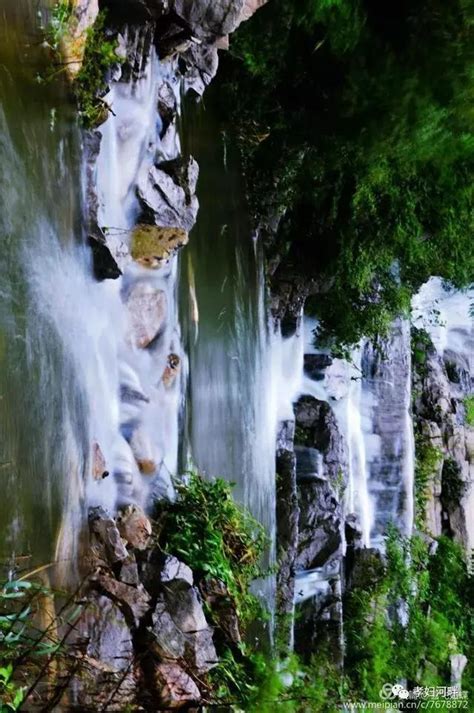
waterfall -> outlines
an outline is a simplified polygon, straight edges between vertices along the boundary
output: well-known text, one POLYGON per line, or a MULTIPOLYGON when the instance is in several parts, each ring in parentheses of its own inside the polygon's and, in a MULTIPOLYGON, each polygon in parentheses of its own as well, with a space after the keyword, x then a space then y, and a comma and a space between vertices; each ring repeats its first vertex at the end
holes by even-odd
MULTIPOLYGON (((413 518, 414 443, 411 413, 411 361, 410 328, 408 320, 398 320, 393 324, 388 338, 375 345, 365 338, 352 352, 350 361, 335 358, 325 370, 323 381, 313 381, 303 374, 301 391, 328 402, 332 407, 347 445, 348 457, 348 484, 345 501, 345 511, 356 513, 362 530, 362 540, 365 546, 382 546, 384 533, 389 523, 393 523, 403 534, 409 534, 412 528, 413 518)), ((320 353, 314 343, 314 334, 318 323, 306 317, 305 322, 305 353, 320 353)))

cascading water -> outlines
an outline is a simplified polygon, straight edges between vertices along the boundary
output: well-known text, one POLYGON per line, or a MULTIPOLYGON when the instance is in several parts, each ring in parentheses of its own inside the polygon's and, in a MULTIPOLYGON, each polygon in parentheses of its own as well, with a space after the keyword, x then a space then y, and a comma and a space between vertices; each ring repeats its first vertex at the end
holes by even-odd
MULTIPOLYGON (((170 386, 163 383, 163 376, 170 353, 182 360, 178 320, 175 308, 176 272, 177 265, 175 257, 159 269, 148 269, 131 260, 129 254, 130 234, 139 216, 139 207, 136 191, 156 161, 174 158, 179 151, 179 143, 176 137, 173 156, 160 142, 161 121, 157 109, 159 87, 170 67, 160 64, 154 50, 143 61, 138 79, 129 81, 115 80, 105 98, 112 111, 100 130, 102 137, 97 165, 98 221, 123 272, 122 277, 113 282, 107 281, 101 285, 103 306, 108 312, 110 334, 115 343, 115 355, 108 366, 115 375, 114 397, 122 396, 113 418, 109 419, 109 436, 106 441, 105 460, 115 476, 107 481, 90 481, 89 502, 122 505, 134 502, 146 507, 150 495, 171 496, 173 491, 171 477, 176 475, 178 444, 178 416, 181 398, 180 379, 170 386), (145 350, 132 339, 131 330, 134 317, 127 305, 138 289, 139 296, 138 309, 146 309, 147 298, 163 300, 165 307, 165 317, 156 342, 145 350), (137 464, 141 460, 146 463, 141 473, 137 464)), ((126 39, 126 43, 138 42, 139 36, 126 39)))

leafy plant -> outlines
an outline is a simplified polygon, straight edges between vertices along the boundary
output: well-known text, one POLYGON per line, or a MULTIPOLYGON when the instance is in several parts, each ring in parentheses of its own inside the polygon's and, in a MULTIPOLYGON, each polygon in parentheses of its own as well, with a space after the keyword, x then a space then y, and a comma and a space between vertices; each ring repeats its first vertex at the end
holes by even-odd
POLYGON ((474 395, 472 395, 465 397, 464 402, 466 416, 466 423, 470 426, 474 426, 474 395))
POLYGON ((187 563, 199 577, 213 577, 223 582, 233 600, 240 621, 245 624, 252 620, 258 608, 257 598, 249 592, 251 583, 262 574, 262 558, 267 542, 263 528, 246 509, 237 505, 232 497, 231 485, 222 479, 206 480, 196 473, 191 473, 185 481, 177 485, 178 498, 174 504, 157 506, 166 512, 166 525, 163 530, 164 536, 163 549, 187 563))
POLYGON ((68 31, 72 13, 72 5, 71 0, 58 0, 53 7, 50 20, 48 36, 48 39, 53 49, 57 51, 59 50, 60 41, 68 31))
POLYGON ((425 511, 429 485, 436 476, 443 460, 443 453, 438 447, 434 446, 426 436, 418 432, 415 435, 415 515, 418 526, 423 528, 425 517, 425 511))

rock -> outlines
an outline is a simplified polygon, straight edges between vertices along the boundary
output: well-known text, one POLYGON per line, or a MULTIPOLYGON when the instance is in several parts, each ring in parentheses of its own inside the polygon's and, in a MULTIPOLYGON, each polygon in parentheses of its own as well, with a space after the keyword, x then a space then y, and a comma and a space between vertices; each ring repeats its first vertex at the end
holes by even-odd
POLYGON ((300 509, 298 547, 298 552, 295 564, 296 568, 306 570, 323 566, 332 559, 342 556, 342 536, 343 516, 342 507, 332 487, 328 482, 320 480, 298 482, 299 496, 298 500, 300 509))
POLYGON ((106 463, 105 458, 99 444, 96 442, 94 442, 92 448, 92 475, 95 480, 101 480, 109 475, 106 463))
POLYGON ((345 539, 348 547, 358 547, 362 546, 362 539, 363 535, 362 528, 358 517, 355 513, 351 513, 345 516, 345 539))
POLYGON ((199 585, 200 592, 208 608, 212 610, 213 616, 213 620, 219 627, 223 633, 226 640, 234 644, 238 644, 242 641, 240 630, 239 621, 235 607, 227 589, 224 583, 216 579, 210 578, 201 581, 199 585))
POLYGON ((295 561, 297 553, 299 512, 296 478, 296 459, 293 448, 294 422, 286 421, 280 425, 277 437, 276 464, 276 500, 277 539, 276 543, 279 560, 279 567, 277 577, 277 601, 278 627, 277 638, 283 647, 292 645, 293 635, 294 598, 295 590, 295 561))
POLYGON ((132 244, 131 253, 134 260, 143 266, 149 268, 157 268, 172 257, 177 251, 180 248, 188 242, 188 233, 181 228, 169 227, 159 227, 154 225, 142 224, 138 224, 134 230, 132 236, 132 244))
POLYGON ((245 0, 200 0, 200 2, 189 2, 189 0, 170 0, 170 7, 190 28, 193 34, 199 37, 211 39, 231 33, 238 25, 242 18, 244 8, 247 4, 245 0))
POLYGON ((166 318, 167 310, 167 301, 165 292, 156 288, 145 282, 138 282, 133 286, 126 299, 126 304, 128 309, 131 329, 131 340, 134 345, 139 348, 146 348, 154 341, 162 329, 166 318))
POLYGON ((332 364, 333 358, 328 354, 304 354, 304 368, 305 374, 314 380, 319 381, 324 379, 324 370, 332 364))
POLYGON ((88 241, 92 250, 94 274, 97 280, 102 281, 106 279, 116 279, 122 275, 122 273, 115 259, 112 255, 109 249, 105 243, 105 237, 103 241, 93 236, 89 236, 88 241))
POLYGON ((192 633, 208 628, 201 601, 198 592, 194 587, 182 586, 181 580, 175 580, 166 584, 164 588, 166 602, 170 613, 175 623, 183 633, 192 633))
POLYGON ((161 570, 160 579, 162 583, 168 583, 174 581, 183 582, 189 586, 193 586, 193 573, 191 568, 173 556, 167 556, 161 570))
POLYGON ((151 475, 155 473, 158 467, 159 460, 156 449, 144 427, 139 427, 134 430, 130 442, 130 446, 140 471, 143 475, 151 475))
POLYGON ((134 548, 142 551, 148 547, 152 533, 152 527, 150 521, 141 508, 137 505, 130 505, 119 512, 117 519, 117 526, 122 537, 134 548))
POLYGON ((167 609, 167 607, 163 597, 159 597, 152 618, 153 625, 152 629, 153 639, 153 649, 161 658, 175 660, 184 658, 185 652, 186 636, 175 623, 167 609))
POLYGON ((239 18, 239 24, 250 19, 255 12, 266 4, 269 0, 245 0, 239 18))
POLYGON ((60 50, 62 61, 66 74, 70 80, 75 79, 80 71, 82 66, 89 28, 94 24, 99 12, 99 7, 98 0, 72 0, 71 5, 71 13, 65 30, 61 32, 60 41, 60 50))
POLYGON ((199 97, 203 95, 205 90, 217 73, 218 67, 218 50, 217 45, 191 45, 187 51, 180 56, 180 64, 183 77, 184 93, 192 92, 199 97))
POLYGON ((128 556, 128 552, 122 540, 118 529, 114 520, 105 509, 101 507, 90 509, 89 516, 89 526, 91 534, 91 548, 95 557, 99 560, 113 564, 126 560, 128 556))
POLYGON ((162 380, 163 383, 166 388, 170 388, 175 381, 180 371, 181 361, 178 355, 173 353, 168 356, 167 365, 163 371, 162 380))
POLYGON ((161 117, 163 124, 160 134, 160 138, 162 138, 174 120, 177 114, 177 102, 175 93, 170 83, 165 81, 159 86, 158 93, 158 111, 161 117))
POLYGON ((135 587, 119 581, 107 574, 100 572, 91 577, 90 582, 97 588, 101 590, 120 606, 126 616, 130 619, 134 626, 138 627, 141 620, 149 610, 150 606, 150 596, 142 586, 135 587))
POLYGON ((188 706, 193 703, 198 704, 201 699, 200 691, 190 676, 176 663, 161 663, 156 666, 155 673, 156 684, 159 692, 159 705, 164 708, 173 710, 188 706))
POLYGON ((385 575, 385 566, 381 552, 375 548, 361 548, 352 551, 351 556, 347 558, 346 567, 346 588, 350 590, 354 589, 361 592, 372 592, 385 575))
POLYGON ((208 627, 192 633, 186 636, 185 651, 185 659, 190 668, 199 675, 206 673, 218 664, 219 660, 217 654, 213 641, 213 630, 208 627))
POLYGON ((122 562, 120 570, 120 580, 125 583, 134 586, 138 587, 140 581, 136 559, 134 553, 129 553, 127 559, 122 562))
MULTIPOLYGON (((195 160, 190 157, 176 159, 153 166, 146 177, 137 187, 138 198, 142 209, 141 223, 156 225, 175 229, 179 228, 188 233, 195 224, 199 205, 195 192, 198 174, 198 166, 195 160)), ((182 245, 183 233, 180 233, 182 245)))
POLYGON ((461 687, 462 683, 462 678, 464 670, 468 662, 467 656, 458 653, 450 656, 451 674, 451 686, 456 686, 461 687))
POLYGON ((117 605, 104 595, 89 598, 80 615, 68 640, 68 645, 81 653, 82 661, 79 674, 74 677, 68 688, 71 698, 70 702, 76 710, 97 710, 102 708, 119 713, 134 705, 138 686, 135 674, 133 643, 131 633, 124 616, 117 605))

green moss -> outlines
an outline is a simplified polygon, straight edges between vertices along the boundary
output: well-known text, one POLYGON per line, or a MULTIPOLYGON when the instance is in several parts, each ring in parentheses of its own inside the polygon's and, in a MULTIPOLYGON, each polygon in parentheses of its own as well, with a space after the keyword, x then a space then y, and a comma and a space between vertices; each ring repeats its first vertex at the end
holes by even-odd
POLYGON ((465 417, 466 423, 470 426, 474 426, 474 394, 469 396, 465 397, 464 402, 466 416, 465 417))
POLYGON ((48 31, 48 40, 54 50, 59 52, 59 46, 61 40, 69 30, 69 25, 72 14, 72 4, 70 0, 60 0, 53 6, 48 31))
POLYGON ((466 491, 467 484, 461 479, 461 470, 459 465, 453 458, 448 458, 443 462, 442 477, 442 498, 446 506, 456 507, 459 503, 466 491))
POLYGON ((85 52, 82 67, 74 82, 74 90, 78 102, 80 115, 83 125, 87 128, 93 128, 106 120, 110 109, 103 98, 107 90, 107 76, 110 68, 124 60, 116 54, 117 44, 116 40, 108 38, 105 31, 105 12, 100 12, 94 24, 88 31, 85 52))

